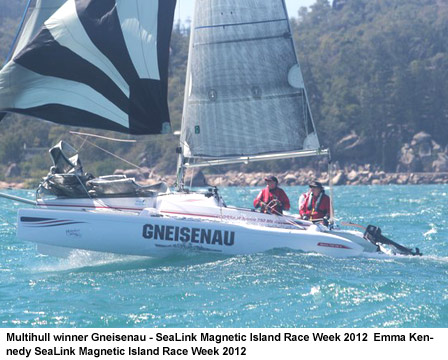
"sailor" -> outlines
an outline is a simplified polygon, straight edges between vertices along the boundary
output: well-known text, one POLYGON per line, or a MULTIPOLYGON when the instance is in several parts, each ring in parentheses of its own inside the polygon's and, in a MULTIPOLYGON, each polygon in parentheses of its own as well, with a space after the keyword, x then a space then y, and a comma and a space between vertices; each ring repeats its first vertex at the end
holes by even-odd
POLYGON ((322 220, 327 223, 330 212, 330 199, 325 193, 323 186, 320 182, 316 181, 312 181, 309 185, 310 189, 305 195, 303 200, 299 206, 299 213, 302 219, 314 221, 315 220, 322 220))
POLYGON ((261 212, 268 213, 277 214, 282 214, 284 210, 290 210, 290 203, 289 199, 284 190, 278 187, 278 179, 274 176, 269 176, 264 179, 267 185, 257 196, 254 201, 254 208, 261 208, 261 212))

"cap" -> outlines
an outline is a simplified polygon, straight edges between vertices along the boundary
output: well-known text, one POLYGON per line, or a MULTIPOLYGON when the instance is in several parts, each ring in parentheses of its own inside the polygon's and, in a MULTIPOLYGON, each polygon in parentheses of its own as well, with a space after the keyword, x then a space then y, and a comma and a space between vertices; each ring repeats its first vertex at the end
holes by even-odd
POLYGON ((319 188, 323 189, 323 186, 321 182, 316 181, 312 181, 309 183, 309 187, 312 188, 319 188))
POLYGON ((274 176, 269 176, 267 177, 263 180, 268 181, 273 181, 277 183, 278 183, 278 179, 274 176))

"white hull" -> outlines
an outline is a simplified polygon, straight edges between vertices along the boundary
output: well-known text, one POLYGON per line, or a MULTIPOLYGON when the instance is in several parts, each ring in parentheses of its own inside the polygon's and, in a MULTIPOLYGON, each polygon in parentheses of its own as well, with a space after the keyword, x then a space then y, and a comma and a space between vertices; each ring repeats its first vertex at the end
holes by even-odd
POLYGON ((289 216, 279 216, 259 213, 254 211, 223 206, 222 200, 216 197, 207 197, 202 194, 190 194, 174 193, 148 199, 102 199, 100 207, 91 199, 52 200, 52 204, 41 205, 36 209, 20 209, 18 216, 18 238, 43 245, 131 255, 150 256, 162 256, 180 251, 191 250, 232 255, 262 252, 276 248, 287 248, 308 252, 314 252, 337 257, 357 256, 364 252, 375 252, 377 247, 362 238, 362 234, 357 232, 330 231, 324 227, 301 221, 289 216), (138 209, 139 204, 150 205, 154 206, 138 209), (113 209, 105 204, 115 205, 113 209))
POLYGON ((287 248, 309 252, 316 252, 333 256, 357 256, 365 250, 362 246, 334 234, 321 232, 314 225, 306 230, 295 230, 207 221, 151 216, 144 212, 140 215, 113 213, 75 212, 69 211, 59 212, 48 210, 20 209, 19 218, 18 237, 24 240, 47 245, 96 251, 145 256, 160 256, 186 249, 231 255, 256 253, 278 248, 287 248))
POLYGON ((124 212, 139 213, 145 209, 154 208, 162 215, 181 218, 185 217, 224 221, 241 222, 257 225, 281 227, 288 227, 295 226, 291 222, 297 223, 305 228, 311 224, 292 217, 286 216, 277 216, 269 214, 264 214, 250 209, 244 208, 226 207, 221 200, 212 196, 208 198, 201 193, 168 193, 153 197, 96 198, 92 199, 85 198, 75 199, 49 199, 51 200, 39 199, 37 202, 37 206, 42 209, 80 211, 91 211, 106 212, 117 211, 124 212))

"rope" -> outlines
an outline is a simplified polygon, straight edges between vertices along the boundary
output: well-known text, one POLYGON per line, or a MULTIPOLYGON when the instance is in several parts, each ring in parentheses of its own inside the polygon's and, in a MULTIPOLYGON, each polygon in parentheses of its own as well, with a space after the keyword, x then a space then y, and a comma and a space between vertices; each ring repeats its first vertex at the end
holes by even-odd
POLYGON ((79 149, 80 151, 83 147, 86 141, 86 138, 84 138, 82 144, 80 145, 79 149))
POLYGON ((366 230, 366 227, 362 225, 350 222, 340 222, 340 225, 345 226, 351 226, 360 228, 364 230, 366 230))
POLYGON ((192 188, 192 184, 194 172, 194 169, 190 169, 190 183, 189 187, 190 189, 192 188))
POLYGON ((107 140, 119 142, 125 142, 134 143, 138 141, 131 139, 119 139, 102 136, 94 134, 85 133, 72 131, 68 131, 72 134, 86 136, 94 137, 107 140))
POLYGON ((84 138, 76 133, 72 133, 75 135, 79 137, 84 140, 84 141, 97 148, 114 157, 136 168, 140 170, 142 170, 142 168, 137 165, 132 163, 125 159, 95 144, 85 138, 84 138))
POLYGON ((92 198, 84 184, 78 175, 75 172, 75 176, 85 192, 90 199, 92 199, 92 198))
POLYGON ((333 189, 334 191, 333 182, 333 177, 332 170, 333 168, 332 163, 331 154, 329 154, 328 158, 328 174, 329 178, 330 198, 330 219, 334 219, 334 194, 333 189))
POLYGON ((283 217, 286 222, 296 227, 301 230, 304 230, 304 228, 300 225, 293 221, 289 219, 284 217, 284 215, 273 208, 270 207, 272 202, 277 202, 277 200, 275 199, 273 200, 272 200, 267 204, 266 205, 274 215, 283 217))

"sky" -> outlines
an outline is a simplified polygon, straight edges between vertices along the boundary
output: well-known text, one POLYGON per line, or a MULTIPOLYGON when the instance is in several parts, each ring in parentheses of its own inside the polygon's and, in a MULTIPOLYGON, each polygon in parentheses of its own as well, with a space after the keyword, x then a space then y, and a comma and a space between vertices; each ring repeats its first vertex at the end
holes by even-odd
MULTIPOLYGON (((193 15, 194 5, 194 0, 177 0, 177 6, 175 16, 176 20, 180 18, 184 21, 189 18, 191 19, 193 15)), ((289 17, 297 17, 297 14, 300 7, 305 6, 309 6, 315 3, 315 0, 286 0, 287 9, 289 17)))

